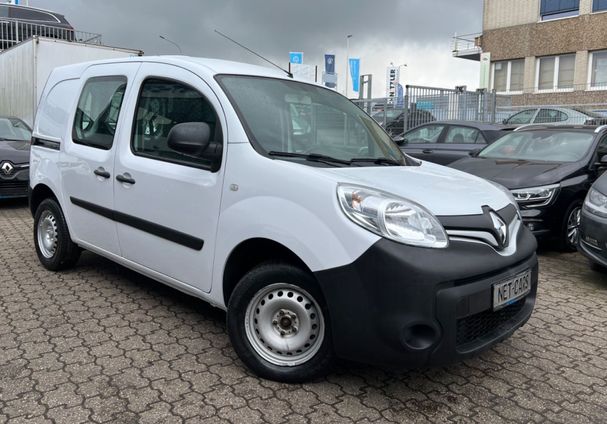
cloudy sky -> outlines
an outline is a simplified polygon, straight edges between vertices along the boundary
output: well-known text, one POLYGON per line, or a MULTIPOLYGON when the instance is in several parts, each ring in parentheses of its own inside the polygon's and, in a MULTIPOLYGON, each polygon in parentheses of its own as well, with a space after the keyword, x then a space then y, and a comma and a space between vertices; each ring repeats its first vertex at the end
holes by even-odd
MULTIPOLYGON (((397 65, 406 63, 401 81, 407 84, 448 87, 464 84, 473 89, 478 86, 479 67, 477 62, 453 58, 451 54, 451 39, 454 33, 464 34, 480 32, 482 24, 482 0, 30 0, 28 5, 54 10, 65 15, 76 29, 103 34, 105 44, 144 50, 146 54, 175 54, 177 48, 159 38, 160 33, 178 43, 186 55, 231 59, 260 64, 258 59, 214 34, 214 28, 224 32, 281 65, 288 66, 288 51, 303 51, 305 64, 324 66, 323 57, 325 52, 336 53, 337 72, 342 75, 345 68, 346 35, 351 33, 350 56, 361 58, 361 73, 374 75, 374 96, 383 96, 385 92, 386 67, 392 62, 397 65)), ((343 77, 338 88, 343 92, 343 77)))

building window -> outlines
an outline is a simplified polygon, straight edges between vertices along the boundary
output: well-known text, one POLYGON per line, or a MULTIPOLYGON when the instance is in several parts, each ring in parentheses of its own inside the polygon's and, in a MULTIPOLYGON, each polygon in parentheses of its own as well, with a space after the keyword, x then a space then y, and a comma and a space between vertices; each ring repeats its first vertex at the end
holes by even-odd
POLYGON ((561 18, 575 16, 579 16, 579 0, 541 0, 541 11, 540 9, 541 20, 548 20, 561 18))
POLYGON ((574 85, 575 58, 575 54, 548 57, 542 57, 537 60, 536 85, 536 91, 572 90, 574 85))
POLYGON ((523 91, 524 75, 524 59, 520 59, 516 60, 495 62, 493 64, 493 89, 498 92, 509 93, 519 93, 523 91))
POLYGON ((592 52, 590 55, 589 72, 589 83, 590 89, 607 89, 607 51, 600 51, 596 52, 592 52))
POLYGON ((593 12, 603 11, 607 10, 607 0, 593 0, 593 12))

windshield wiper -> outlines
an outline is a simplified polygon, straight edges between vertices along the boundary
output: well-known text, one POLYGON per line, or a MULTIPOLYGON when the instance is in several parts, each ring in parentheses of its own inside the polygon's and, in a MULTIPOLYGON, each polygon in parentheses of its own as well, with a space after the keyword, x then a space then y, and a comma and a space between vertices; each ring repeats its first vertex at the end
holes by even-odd
POLYGON ((371 163, 379 165, 400 166, 404 165, 400 162, 394 159, 388 158, 354 158, 350 160, 353 163, 371 163))
POLYGON ((307 154, 290 152, 275 151, 271 151, 267 154, 271 156, 282 157, 289 157, 302 158, 309 161, 323 163, 335 166, 335 164, 352 165, 352 162, 348 160, 345 160, 329 156, 316 153, 311 153, 307 154))

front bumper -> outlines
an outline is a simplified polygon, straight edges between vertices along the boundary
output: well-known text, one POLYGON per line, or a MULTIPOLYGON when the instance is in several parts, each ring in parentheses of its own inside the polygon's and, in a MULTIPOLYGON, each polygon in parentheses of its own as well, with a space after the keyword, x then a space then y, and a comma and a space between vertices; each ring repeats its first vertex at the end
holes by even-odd
POLYGON ((580 241, 578 246, 578 250, 592 261, 607 268, 607 218, 602 218, 592 214, 583 209, 582 211, 580 229, 580 241))
POLYGON ((351 265, 316 273, 328 306, 335 352, 341 358, 373 364, 401 368, 415 368, 428 365, 442 365, 469 357, 508 337, 528 320, 533 310, 537 288, 538 265, 535 253, 536 241, 531 233, 524 228, 518 233, 516 253, 507 257, 499 255, 489 246, 482 243, 452 241, 448 249, 426 249, 407 246, 383 239, 378 242, 351 265), (492 309, 492 285, 527 269, 531 269, 532 281, 531 291, 525 298, 495 313, 492 309))
POLYGON ((558 223, 554 216, 554 212, 551 214, 549 209, 536 208, 534 209, 521 209, 521 216, 525 225, 537 238, 548 237, 552 235, 558 235, 558 223))
POLYGON ((29 178, 29 168, 22 169, 9 176, 0 175, 0 199, 17 198, 25 198, 28 196, 29 178))

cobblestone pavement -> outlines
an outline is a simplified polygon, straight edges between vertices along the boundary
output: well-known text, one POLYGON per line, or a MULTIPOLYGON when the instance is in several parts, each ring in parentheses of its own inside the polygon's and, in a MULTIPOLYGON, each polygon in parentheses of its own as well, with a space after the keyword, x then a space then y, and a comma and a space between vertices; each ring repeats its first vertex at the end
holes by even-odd
POLYGON ((243 368, 232 349, 225 331, 224 313, 91 254, 84 254, 75 270, 56 274, 43 270, 35 256, 31 234, 32 221, 23 203, 0 204, 0 384, 0 422, 118 423, 189 422, 295 423, 302 422, 539 422, 590 423, 607 422, 607 275, 591 271, 585 259, 576 254, 542 253, 539 297, 536 311, 528 324, 506 341, 477 358, 446 368, 436 368, 404 373, 394 373, 361 366, 342 364, 322 382, 291 386, 258 379, 243 368))

